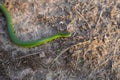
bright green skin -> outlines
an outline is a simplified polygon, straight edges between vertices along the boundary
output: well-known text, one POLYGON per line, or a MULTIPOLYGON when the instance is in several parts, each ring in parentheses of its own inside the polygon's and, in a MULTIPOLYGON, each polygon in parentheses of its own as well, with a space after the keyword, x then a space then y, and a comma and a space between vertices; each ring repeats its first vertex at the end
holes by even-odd
POLYGON ((0 11, 2 12, 5 17, 7 22, 8 32, 10 38, 12 42, 13 42, 17 45, 23 47, 29 47, 27 48, 32 47, 34 47, 39 45, 44 44, 57 38, 66 37, 70 37, 71 36, 70 33, 66 32, 63 32, 55 34, 54 35, 43 38, 37 40, 31 41, 25 41, 27 42, 19 40, 16 36, 14 32, 12 21, 12 19, 8 11, 3 4, 0 4, 0 11))

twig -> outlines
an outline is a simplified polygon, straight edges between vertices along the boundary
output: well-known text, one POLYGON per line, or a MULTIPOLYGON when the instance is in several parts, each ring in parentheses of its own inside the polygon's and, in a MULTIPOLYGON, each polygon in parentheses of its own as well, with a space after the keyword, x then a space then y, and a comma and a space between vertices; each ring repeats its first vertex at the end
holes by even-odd
POLYGON ((16 58, 17 59, 22 59, 28 57, 39 54, 40 53, 33 53, 35 54, 30 54, 23 56, 16 58))
POLYGON ((55 59, 51 61, 51 65, 56 61, 57 61, 60 56, 62 55, 72 47, 78 45, 87 44, 85 43, 90 43, 90 41, 86 41, 84 42, 80 42, 76 44, 72 45, 71 46, 67 48, 62 51, 61 52, 55 59))
POLYGON ((87 24, 90 30, 90 27, 91 29, 90 25, 85 18, 81 13, 77 11, 80 16, 81 18, 82 16, 82 18, 87 24))
POLYGON ((105 9, 101 10, 99 17, 96 23, 96 27, 97 27, 99 22, 100 22, 100 19, 103 13, 103 10, 105 9))
POLYGON ((70 47, 69 47, 65 49, 52 61, 51 64, 52 64, 62 55, 67 51, 68 51, 70 47))

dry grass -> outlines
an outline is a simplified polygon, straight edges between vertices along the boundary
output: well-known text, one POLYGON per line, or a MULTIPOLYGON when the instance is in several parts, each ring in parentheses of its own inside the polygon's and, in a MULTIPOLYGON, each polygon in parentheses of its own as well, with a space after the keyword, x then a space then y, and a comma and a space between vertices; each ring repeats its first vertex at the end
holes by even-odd
POLYGON ((15 80, 13 79, 22 80, 78 80, 120 80, 120 1, 118 0, 61 0, 7 0, 3 1, 10 13, 13 19, 14 26, 15 32, 19 39, 26 41, 33 40, 46 36, 54 34, 58 32, 64 31, 68 31, 73 35, 69 38, 58 39, 49 43, 33 48, 27 49, 19 47, 10 42, 8 37, 5 19, 0 12, 0 44, 1 42, 0 51, 0 79, 3 80, 10 80, 8 79, 15 80))

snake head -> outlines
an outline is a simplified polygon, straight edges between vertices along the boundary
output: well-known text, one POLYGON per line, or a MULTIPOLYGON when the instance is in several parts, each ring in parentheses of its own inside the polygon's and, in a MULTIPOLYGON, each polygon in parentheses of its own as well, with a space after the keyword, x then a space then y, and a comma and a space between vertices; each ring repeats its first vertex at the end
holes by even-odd
POLYGON ((58 34, 62 36, 60 37, 70 37, 72 35, 68 32, 62 32, 58 34))

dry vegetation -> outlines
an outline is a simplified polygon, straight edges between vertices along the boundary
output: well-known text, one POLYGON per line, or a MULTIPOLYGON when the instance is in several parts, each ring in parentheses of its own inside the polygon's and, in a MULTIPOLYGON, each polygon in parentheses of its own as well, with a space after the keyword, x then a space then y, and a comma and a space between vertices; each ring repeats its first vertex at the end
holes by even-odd
POLYGON ((18 38, 25 41, 33 40, 50 35, 63 31, 68 31, 73 35, 69 38, 58 39, 44 45, 39 46, 34 48, 24 49, 26 48, 21 48, 13 44, 9 39, 7 32, 6 22, 1 12, 0 13, 0 70, 0 80, 120 80, 120 0, 1 0, 0 2, 3 2, 9 11, 12 17, 14 25, 15 32, 18 38))

